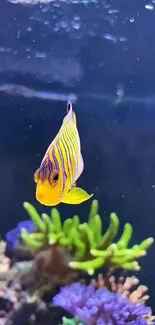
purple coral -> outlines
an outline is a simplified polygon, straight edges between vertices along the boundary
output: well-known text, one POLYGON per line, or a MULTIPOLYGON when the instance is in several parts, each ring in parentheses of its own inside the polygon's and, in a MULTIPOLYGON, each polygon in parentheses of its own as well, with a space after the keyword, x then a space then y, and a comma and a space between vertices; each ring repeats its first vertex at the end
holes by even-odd
POLYGON ((36 228, 33 222, 29 220, 24 220, 26 221, 19 222, 17 225, 17 227, 9 231, 5 236, 5 237, 7 244, 7 249, 8 251, 12 251, 12 250, 15 246, 19 238, 21 238, 21 229, 24 228, 30 233, 36 230, 36 228))
POLYGON ((115 293, 111 292, 106 288, 101 288, 96 291, 93 285, 86 286, 79 283, 75 283, 70 286, 62 287, 59 294, 56 295, 53 299, 54 304, 58 306, 62 307, 73 314, 74 316, 78 318, 83 322, 88 325, 124 325, 128 324, 137 325, 144 325, 148 324, 146 317, 151 313, 151 308, 144 305, 130 302, 126 297, 122 297, 120 293, 115 293))

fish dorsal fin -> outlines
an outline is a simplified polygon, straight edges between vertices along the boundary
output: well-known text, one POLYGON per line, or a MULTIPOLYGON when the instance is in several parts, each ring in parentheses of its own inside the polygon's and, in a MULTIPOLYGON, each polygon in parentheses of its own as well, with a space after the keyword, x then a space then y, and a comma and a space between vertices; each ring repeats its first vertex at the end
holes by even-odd
POLYGON ((67 104, 67 113, 71 112, 69 111, 71 110, 72 112, 72 104, 73 103, 69 102, 67 104))
POLYGON ((67 104, 67 115, 64 117, 63 122, 66 123, 70 121, 71 119, 75 124, 76 125, 77 124, 76 117, 76 115, 74 111, 73 112, 72 104, 73 103, 69 102, 67 104))
POLYGON ((81 154, 80 153, 80 158, 78 159, 80 159, 77 173, 75 177, 75 183, 78 178, 79 178, 83 171, 84 167, 84 162, 81 154))

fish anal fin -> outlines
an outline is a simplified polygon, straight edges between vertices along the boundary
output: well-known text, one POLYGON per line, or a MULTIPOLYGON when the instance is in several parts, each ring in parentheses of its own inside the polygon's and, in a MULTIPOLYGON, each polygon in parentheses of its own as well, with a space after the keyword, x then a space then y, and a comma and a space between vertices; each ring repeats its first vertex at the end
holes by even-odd
POLYGON ((73 187, 61 200, 61 202, 69 204, 80 204, 85 201, 86 201, 91 198, 94 194, 90 194, 90 195, 84 190, 80 188, 76 187, 73 187))

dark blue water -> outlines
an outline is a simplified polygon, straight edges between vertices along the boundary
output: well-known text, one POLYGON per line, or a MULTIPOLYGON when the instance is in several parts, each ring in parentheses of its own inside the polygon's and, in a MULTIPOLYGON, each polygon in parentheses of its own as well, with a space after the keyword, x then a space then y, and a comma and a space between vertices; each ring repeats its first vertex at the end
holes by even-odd
MULTIPOLYGON (((52 4, 48 6, 27 6, 1 1, 0 18, 0 155, 0 207, 1 211, 0 226, 2 234, 15 226, 18 221, 28 218, 22 206, 24 200, 34 204, 41 212, 50 210, 39 205, 35 198, 35 184, 33 180, 33 173, 38 168, 43 155, 47 147, 56 134, 66 113, 66 102, 57 100, 41 99, 39 95, 26 97, 29 90, 47 93, 54 94, 60 93, 66 96, 72 92, 78 97, 74 107, 77 115, 85 166, 83 174, 77 183, 90 192, 94 192, 100 204, 100 211, 105 219, 113 210, 119 215, 122 226, 126 222, 131 222, 134 229, 133 239, 134 243, 138 243, 147 237, 155 236, 155 41, 155 10, 145 10, 146 1, 122 1, 114 0, 98 4, 91 3, 86 5, 82 4, 60 2, 58 6, 52 4), (117 104, 117 90, 120 84, 123 90, 123 99, 117 104), (118 9, 118 13, 108 14, 109 8, 118 9), (108 34, 113 35, 116 39, 106 39, 108 34), (19 85, 26 87, 21 95, 19 85), (72 19, 80 16, 80 26, 79 19, 72 19), (124 37, 123 42, 118 37, 124 37), (111 5, 107 9, 106 4, 111 5), (16 89, 11 85, 17 85, 16 89)), ((155 298, 154 273, 155 248, 153 247, 142 261, 141 281, 150 287, 152 306, 155 298)), ((81 214, 81 220, 86 220, 90 201, 77 207, 63 205, 59 206, 60 211, 64 217, 72 216, 75 212, 81 214)), ((104 223, 108 225, 108 218, 104 223)))

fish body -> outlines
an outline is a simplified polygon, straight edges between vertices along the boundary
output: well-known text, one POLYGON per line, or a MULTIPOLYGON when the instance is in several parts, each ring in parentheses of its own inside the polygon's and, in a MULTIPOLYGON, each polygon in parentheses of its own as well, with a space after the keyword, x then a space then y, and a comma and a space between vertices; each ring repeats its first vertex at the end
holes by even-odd
POLYGON ((47 206, 51 206, 59 204, 60 202, 72 204, 79 204, 87 200, 93 196, 93 194, 89 195, 87 192, 80 188, 76 187, 76 181, 80 176, 84 168, 84 164, 81 152, 81 147, 79 135, 77 128, 76 121, 76 116, 72 108, 71 102, 68 102, 67 107, 67 114, 64 119, 61 127, 58 133, 48 148, 45 154, 40 166, 36 171, 34 175, 34 179, 36 183, 36 199, 41 203, 47 206))

